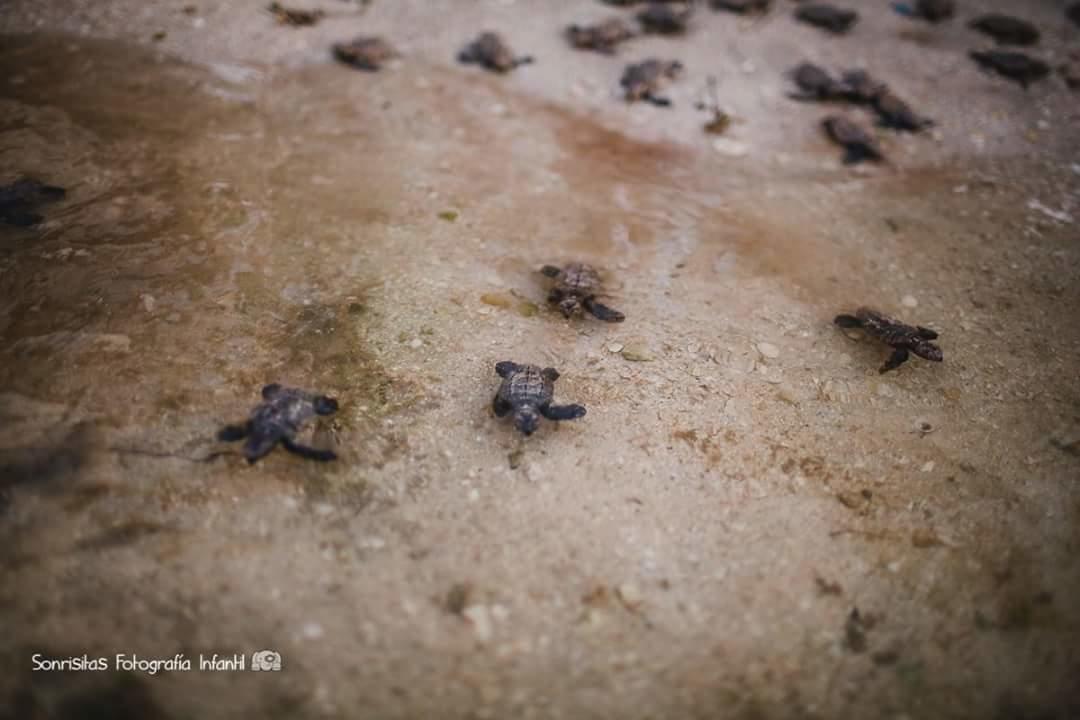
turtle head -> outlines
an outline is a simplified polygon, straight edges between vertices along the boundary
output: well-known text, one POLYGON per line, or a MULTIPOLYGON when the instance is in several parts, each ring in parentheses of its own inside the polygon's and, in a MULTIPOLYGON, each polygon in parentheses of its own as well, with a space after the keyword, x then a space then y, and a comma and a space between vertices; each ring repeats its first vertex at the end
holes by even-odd
POLYGON ((565 317, 569 318, 580 308, 580 298, 573 295, 568 295, 563 297, 559 302, 559 306, 560 310, 565 317))
POLYGON ((518 430, 527 436, 532 434, 537 429, 539 422, 539 414, 536 407, 532 405, 526 405, 517 409, 514 415, 514 423, 518 430))
POLYGON ((318 415, 328 415, 332 414, 338 410, 339 406, 338 402, 333 398, 325 396, 318 396, 314 398, 313 404, 314 410, 318 415))
POLYGON ((918 356, 930 361, 941 362, 943 359, 943 352, 937 345, 927 340, 921 339, 912 346, 911 350, 918 356))

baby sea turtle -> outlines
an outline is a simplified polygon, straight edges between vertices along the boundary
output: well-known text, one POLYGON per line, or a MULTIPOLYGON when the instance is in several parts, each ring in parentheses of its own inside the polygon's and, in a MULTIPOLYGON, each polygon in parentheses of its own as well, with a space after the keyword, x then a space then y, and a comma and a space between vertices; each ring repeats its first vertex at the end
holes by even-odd
POLYGON ((627 66, 620 81, 625 93, 626 100, 630 102, 641 100, 645 100, 655 105, 664 107, 672 105, 670 99, 656 94, 668 81, 677 78, 681 73, 684 67, 680 61, 663 61, 656 59, 649 59, 642 62, 627 66))
POLYGON ((855 122, 841 115, 830 115, 823 119, 822 124, 825 131, 829 138, 845 148, 846 152, 843 160, 844 164, 855 164, 864 160, 881 161, 885 159, 876 142, 870 134, 855 122))
POLYGON ((579 49, 592 50, 606 54, 613 54, 617 46, 623 42, 636 36, 638 32, 620 17, 613 17, 594 25, 583 26, 575 24, 568 27, 566 32, 567 38, 572 46, 579 49))
POLYGON ((917 16, 934 23, 949 19, 955 15, 955 0, 916 0, 914 9, 917 16))
POLYGON ((770 8, 772 0, 711 0, 711 6, 713 9, 722 10, 744 14, 766 13, 770 8))
POLYGON ((847 97, 847 86, 830 75, 828 71, 814 64, 808 62, 804 62, 787 73, 799 89, 799 93, 792 93, 790 97, 801 100, 829 100, 847 97))
POLYGON ((1008 51, 988 50, 990 51, 970 51, 970 56, 981 66, 1018 83, 1026 89, 1030 84, 1046 77, 1050 71, 1049 65, 1043 61, 1020 52, 1008 51))
POLYGON ((932 342, 938 337, 938 333, 922 326, 910 326, 879 312, 864 307, 857 309, 855 315, 840 314, 834 319, 834 323, 841 328, 859 328, 871 336, 880 340, 894 349, 893 353, 878 372, 883 373, 896 368, 908 360, 910 352, 933 362, 940 362, 944 359, 941 349, 932 342))
POLYGON ((693 10, 692 6, 688 3, 670 3, 652 2, 636 16, 646 32, 660 34, 679 34, 685 32, 693 10))
POLYGON ((385 40, 379 36, 360 36, 347 43, 335 43, 332 48, 334 57, 343 63, 362 70, 373 71, 379 70, 383 64, 398 55, 397 51, 385 40))
POLYGON ((267 454, 280 442, 286 450, 305 458, 320 461, 332 461, 337 457, 332 451, 315 449, 296 443, 294 438, 306 421, 317 415, 329 415, 338 410, 338 401, 329 397, 312 394, 302 390, 284 387, 278 384, 269 384, 262 388, 263 402, 253 409, 249 419, 244 425, 230 425, 223 428, 217 436, 220 441, 236 441, 247 438, 243 451, 248 462, 253 463, 267 454))
POLYGON ((879 81, 863 69, 845 71, 842 75, 842 83, 846 99, 853 102, 867 104, 873 103, 878 96, 888 91, 887 85, 879 81))
POLYGON ((992 37, 1000 44, 1027 46, 1036 44, 1039 39, 1039 32, 1035 26, 1024 20, 1003 14, 991 13, 975 19, 969 23, 969 27, 992 37))
POLYGON ((55 202, 65 198, 66 190, 61 187, 46 185, 33 178, 24 177, 6 186, 0 186, 0 221, 18 227, 29 227, 42 221, 43 217, 35 212, 39 205, 55 202))
POLYGON ((796 19, 823 29, 835 34, 844 34, 856 23, 859 14, 853 10, 838 7, 825 3, 812 3, 801 3, 795 12, 796 19))
POLYGON ((588 264, 574 262, 560 268, 546 264, 541 270, 542 274, 557 281, 549 292, 548 301, 558 305, 565 318, 569 318, 582 307, 599 319, 610 322, 623 322, 625 315, 600 303, 596 298, 601 292, 602 286, 598 271, 588 264))
POLYGON ((893 129, 917 132, 925 128, 931 127, 935 124, 933 120, 918 115, 909 105, 890 90, 886 89, 876 95, 873 101, 873 106, 878 115, 882 125, 893 129))
POLYGON ((314 25, 326 15, 323 10, 305 10, 290 8, 284 6, 277 2, 273 2, 268 6, 267 10, 275 17, 279 24, 297 27, 314 25))
POLYGON ((458 60, 463 63, 476 63, 487 69, 501 73, 507 72, 520 65, 532 63, 534 59, 530 56, 516 57, 508 46, 498 34, 491 32, 484 32, 458 53, 458 60))
POLYGON ((540 415, 552 421, 570 420, 583 417, 586 413, 585 407, 575 404, 561 406, 552 404, 554 395, 554 383, 561 375, 553 368, 541 368, 535 365, 523 365, 508 361, 496 363, 495 371, 503 379, 493 402, 493 409, 496 416, 501 418, 512 412, 515 427, 526 435, 531 435, 537 428, 540 415))

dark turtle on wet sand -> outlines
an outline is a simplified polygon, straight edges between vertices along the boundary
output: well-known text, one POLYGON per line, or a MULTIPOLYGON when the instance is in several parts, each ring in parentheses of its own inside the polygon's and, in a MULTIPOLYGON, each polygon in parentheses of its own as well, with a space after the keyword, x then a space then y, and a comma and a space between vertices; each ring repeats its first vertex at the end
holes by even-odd
POLYGON ((806 100, 832 100, 846 97, 847 91, 846 86, 840 81, 831 76, 828 71, 812 63, 804 62, 788 72, 788 75, 798 88, 800 92, 789 94, 793 99, 806 100))
POLYGON ((271 383, 262 389, 263 402, 253 409, 249 419, 244 425, 230 425, 223 428, 217 436, 220 441, 236 441, 246 438, 243 451, 248 462, 253 463, 267 454, 280 442, 286 450, 305 458, 318 461, 332 461, 337 457, 332 451, 315 449, 296 443, 294 438, 305 422, 317 415, 329 415, 337 411, 339 405, 335 399, 271 383))
POLYGON ((639 100, 645 100, 657 106, 666 107, 671 105, 670 99, 657 95, 658 91, 671 80, 677 78, 681 73, 684 67, 680 61, 663 61, 656 59, 649 59, 642 62, 627 66, 620 81, 627 101, 632 102, 639 100))
POLYGON ((970 55, 979 65, 1000 75, 1016 82, 1026 89, 1030 84, 1046 78, 1050 71, 1049 65, 1043 61, 1020 52, 1008 51, 988 50, 990 51, 970 51, 970 55))
POLYGON ((637 15, 638 20, 646 32, 660 34, 679 34, 685 32, 694 9, 690 3, 670 3, 652 2, 637 15))
POLYGON ((815 26, 835 34, 843 34, 850 30, 858 19, 858 13, 853 10, 838 7, 825 3, 811 3, 800 4, 795 12, 796 19, 815 26))
POLYGON ((1027 46, 1033 45, 1038 42, 1040 35, 1036 27, 1027 21, 1014 17, 1002 14, 991 13, 975 19, 969 23, 969 27, 992 37, 1000 44, 1027 46))
POLYGON ((458 60, 463 63, 475 63, 494 72, 505 73, 521 65, 532 63, 534 59, 530 56, 515 56, 510 48, 498 34, 491 32, 484 32, 458 53, 458 60))
POLYGON ((770 8, 773 0, 711 0, 710 4, 713 9, 745 14, 766 13, 770 8))
POLYGON ((6 186, 0 186, 0 222, 19 227, 29 227, 42 221, 43 217, 35 211, 39 205, 55 202, 65 198, 66 192, 64 188, 44 184, 32 178, 24 177, 6 186))
POLYGON ((332 48, 334 57, 343 63, 362 70, 373 71, 379 70, 384 63, 398 56, 397 52, 386 40, 378 36, 360 36, 347 43, 335 43, 332 48))
POLYGON ((892 347, 893 353, 880 369, 881 374, 896 368, 908 360, 910 353, 934 362, 940 362, 944 359, 941 349, 932 342, 938 337, 938 333, 922 326, 910 326, 874 310, 866 308, 859 308, 854 315, 841 314, 835 317, 834 323, 841 328, 857 328, 892 347))
POLYGON ((542 274, 556 280, 555 284, 549 292, 548 301, 557 305, 565 317, 569 318, 582 307, 599 319, 610 322, 622 322, 625 318, 624 314, 603 305, 595 298, 602 293, 602 285, 599 274, 596 269, 587 264, 574 262, 560 268, 546 264, 541 270, 542 274))
POLYGON ((884 161, 884 156, 876 142, 869 132, 853 121, 841 115, 830 115, 823 119, 822 126, 829 138, 839 145, 845 148, 846 153, 842 161, 846 164, 855 164, 864 160, 877 161, 884 161))
POLYGON ((575 24, 569 26, 566 31, 567 38, 573 48, 588 50, 592 50, 606 54, 613 54, 618 45, 638 34, 632 26, 621 18, 614 17, 593 25, 582 26, 575 24))
POLYGON ((552 404, 554 396, 554 383, 561 375, 553 368, 542 368, 536 365, 520 364, 509 361, 496 363, 495 371, 503 380, 492 403, 496 417, 504 417, 512 412, 515 427, 526 435, 530 435, 536 430, 541 416, 552 421, 572 420, 583 417, 586 413, 585 407, 575 404, 561 406, 552 404))
POLYGON ((307 10, 291 8, 286 7, 277 2, 273 2, 266 9, 275 17, 279 24, 296 27, 309 26, 313 25, 320 21, 325 15, 324 11, 320 10, 307 10))

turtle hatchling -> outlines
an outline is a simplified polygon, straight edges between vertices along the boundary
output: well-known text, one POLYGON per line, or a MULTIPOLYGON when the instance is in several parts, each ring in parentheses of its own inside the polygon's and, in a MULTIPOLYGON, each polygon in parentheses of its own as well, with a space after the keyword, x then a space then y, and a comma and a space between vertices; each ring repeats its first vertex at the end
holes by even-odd
POLYGON ((970 51, 970 55, 979 65, 1000 75, 1016 82, 1026 89, 1031 83, 1044 79, 1050 72, 1050 66, 1043 61, 1020 52, 1010 51, 988 50, 990 51, 970 51))
POLYGON ((914 9, 916 16, 920 17, 930 22, 935 23, 948 19, 954 16, 955 12, 955 0, 916 0, 914 9))
POLYGON ((660 34, 680 34, 686 31, 693 9, 689 3, 684 4, 653 2, 637 14, 637 18, 646 32, 660 34))
POLYGON ((810 62, 804 62, 787 73, 799 89, 799 92, 790 94, 793 99, 804 100, 829 100, 847 97, 847 86, 830 75, 828 71, 810 62))
POLYGON ((803 3, 798 6, 795 13, 795 17, 802 22, 813 25, 835 34, 844 34, 858 21, 858 13, 853 10, 836 7, 826 3, 803 3))
POLYGON ((279 24, 297 27, 316 25, 325 15, 324 11, 320 10, 307 10, 291 8, 286 7, 277 2, 272 2, 267 9, 276 19, 279 24))
POLYGON ((657 94, 669 81, 678 77, 684 68, 680 61, 663 61, 656 59, 649 59, 642 62, 627 66, 620 81, 625 93, 625 97, 628 102, 633 102, 639 100, 645 100, 657 106, 666 107, 672 104, 670 99, 657 94))
POLYGON ((335 43, 332 48, 334 57, 343 63, 362 70, 373 71, 379 70, 384 63, 396 57, 398 53, 386 40, 378 36, 362 36, 346 43, 335 43))
POLYGON ((602 286, 599 274, 596 269, 586 263, 568 263, 561 269, 551 265, 545 265, 541 270, 542 274, 556 280, 555 284, 549 292, 548 301, 559 306, 560 310, 566 318, 570 318, 574 313, 583 308, 599 319, 609 322, 623 322, 625 315, 600 303, 596 298, 601 292, 602 286))
POLYGON ((536 430, 541 416, 552 421, 572 420, 583 417, 586 413, 585 407, 575 404, 561 406, 552 404, 554 395, 554 382, 561 376, 554 368, 503 361, 496 364, 495 371, 503 379, 492 404, 496 416, 502 418, 512 412, 515 427, 527 436, 536 430))
POLYGON ((332 398, 274 384, 269 384, 262 388, 263 402, 253 409, 249 420, 242 425, 230 425, 223 428, 217 435, 218 440, 231 442, 247 438, 242 451, 249 464, 253 463, 266 455, 280 442, 287 451, 308 459, 319 461, 332 461, 337 457, 332 451, 315 449, 296 443, 294 438, 305 422, 317 415, 330 415, 338 410, 338 402, 332 398))
POLYGON ((1036 44, 1040 36, 1038 29, 1030 23, 1022 19, 1002 14, 992 13, 975 18, 969 23, 969 27, 990 36, 1000 44, 1027 46, 1036 44))
POLYGON ((29 227, 42 221, 43 217, 35 211, 39 205, 59 201, 65 197, 66 191, 61 187, 46 185, 35 179, 24 177, 6 186, 0 186, 0 221, 18 227, 29 227))
POLYGON ((566 36, 572 47, 579 49, 592 50, 605 54, 613 54, 619 44, 638 35, 632 26, 621 18, 613 17, 594 25, 583 26, 575 24, 569 26, 566 31, 566 36))
POLYGON ((864 160, 883 161, 884 157, 878 145, 869 132, 853 121, 840 115, 829 115, 821 122, 827 135, 836 143, 844 147, 846 151, 843 160, 844 164, 855 164, 864 160))
POLYGON ((500 36, 492 32, 484 32, 458 53, 458 60, 463 63, 475 63, 494 72, 505 73, 520 65, 532 63, 534 59, 530 56, 517 57, 500 36))
POLYGON ((710 4, 713 9, 722 10, 743 14, 766 13, 770 8, 772 0, 711 0, 710 4))
POLYGON ((840 314, 834 319, 834 323, 841 328, 858 328, 893 348, 893 353, 879 370, 880 374, 895 369, 908 360, 910 352, 929 361, 939 362, 943 361, 943 352, 932 341, 938 338, 938 333, 922 326, 910 326, 879 312, 864 307, 857 309, 855 315, 840 314))

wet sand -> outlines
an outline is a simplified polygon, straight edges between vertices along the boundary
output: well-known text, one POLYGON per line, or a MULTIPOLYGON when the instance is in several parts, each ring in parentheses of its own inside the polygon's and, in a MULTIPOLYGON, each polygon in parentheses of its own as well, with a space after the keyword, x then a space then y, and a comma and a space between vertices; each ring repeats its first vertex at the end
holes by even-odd
MULTIPOLYGON (((1056 77, 1028 90, 979 72, 963 53, 986 44, 962 22, 993 3, 964 3, 961 20, 931 28, 868 4, 854 33, 838 40, 792 22, 787 4, 758 21, 703 10, 686 39, 636 38, 612 58, 567 49, 560 28, 621 12, 594 2, 334 2, 315 28, 281 28, 253 4, 36 3, 16 1, 0 10, 0 184, 26 172, 69 190, 35 229, 0 226, 0 564, 0 621, 6 629, 0 696, 18 717, 84 717, 93 705, 127 706, 125 717, 981 717, 1071 717, 1077 713, 1080 474, 1080 254, 1080 151, 1077 97, 1056 77), (871 68, 938 124, 933 133, 904 137, 879 130, 890 165, 849 169, 817 125, 833 108, 787 100, 783 71, 804 59, 871 68), (342 406, 306 439, 341 455, 333 464, 309 463, 278 450, 253 467, 213 433, 244 416, 270 381, 335 395, 342 406), (557 399, 587 405, 588 416, 522 438, 490 412, 497 361, 508 359, 558 367, 557 399), (267 647, 282 653, 282 673, 32 673, 30 656, 247 654, 267 647), (830 319, 863 303, 940 331, 945 362, 908 361, 897 373, 878 375, 888 349, 837 330, 830 319), (546 305, 541 265, 571 258, 601 266, 623 325, 565 319, 546 305), (689 72, 671 88, 673 109, 624 104, 616 95, 623 64, 651 55, 681 58, 689 72), (481 28, 481 20, 538 61, 501 78, 453 62, 457 47, 481 28), (382 32, 402 47, 402 59, 376 74, 333 64, 328 44, 364 32, 382 32), (736 120, 717 149, 694 105, 711 73, 736 120)), ((1058 58, 1080 35, 1049 1, 1024 10, 1045 32, 1037 53, 1058 58)))

